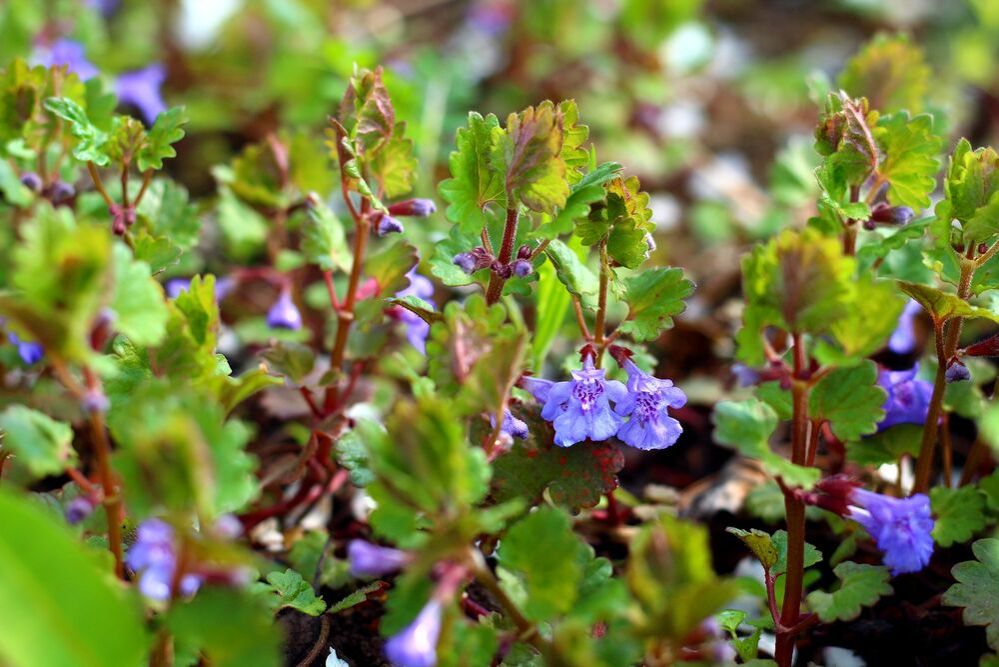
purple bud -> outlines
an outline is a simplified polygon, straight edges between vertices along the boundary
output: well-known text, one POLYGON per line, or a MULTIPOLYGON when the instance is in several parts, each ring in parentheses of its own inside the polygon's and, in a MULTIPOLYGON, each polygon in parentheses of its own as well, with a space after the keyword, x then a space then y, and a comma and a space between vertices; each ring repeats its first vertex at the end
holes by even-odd
POLYGON ((82 406, 85 412, 89 414, 104 413, 109 409, 109 400, 99 388, 89 388, 86 392, 82 402, 82 406))
POLYGON ((984 254, 988 252, 989 246, 985 243, 980 243, 978 246, 977 250, 979 254, 984 254))
POLYGON ((44 356, 44 349, 41 344, 35 342, 23 341, 13 332, 8 332, 7 336, 10 343, 15 346, 22 361, 27 365, 33 365, 41 361, 44 356))
POLYGON ((421 611, 413 622, 388 640, 385 645, 385 655, 395 667, 433 667, 437 661, 436 646, 440 635, 442 610, 441 603, 432 598, 421 611))
POLYGON ((737 363, 732 365, 731 372, 741 387, 747 387, 752 386, 760 382, 760 373, 755 369, 741 363, 737 363))
POLYGON ((900 225, 904 225, 910 222, 914 216, 914 212, 912 208, 905 206, 901 206, 893 207, 885 203, 879 203, 872 208, 870 218, 865 224, 865 228, 873 229, 875 223, 900 225), (867 223, 871 223, 869 227, 867 223))
POLYGON ((220 537, 226 539, 233 540, 239 537, 243 534, 243 525, 235 515, 231 514, 222 514, 215 522, 213 526, 214 532, 220 537))
POLYGON ((65 517, 68 523, 75 525, 81 522, 89 516, 94 510, 95 506, 92 500, 86 496, 80 496, 70 501, 65 511, 65 517))
POLYGON ((269 327, 282 329, 297 330, 301 328, 302 324, 301 314, 295 305, 288 290, 282 290, 278 298, 267 313, 267 323, 269 327))
POLYGON ((355 577, 379 577, 402 569, 410 560, 410 555, 406 552, 396 549, 377 545, 361 540, 352 540, 348 545, 348 557, 350 564, 350 574, 355 577))
POLYGON ((945 379, 947 383, 952 383, 956 382, 967 381, 971 379, 971 375, 969 370, 965 365, 958 361, 954 361, 946 370, 945 375, 945 379))
POLYGON ((518 250, 516 255, 517 259, 530 260, 533 253, 533 248, 529 245, 526 244, 521 246, 518 250))
POLYGON ((426 217, 436 212, 436 205, 431 199, 411 199, 405 201, 390 205, 388 209, 389 214, 394 216, 426 217))
POLYGON ((54 205, 59 205, 67 202, 75 196, 76 192, 74 186, 64 181, 58 180, 49 187, 48 198, 54 205))
POLYGON ((514 262, 512 266, 512 273, 519 277, 525 277, 529 275, 533 272, 533 266, 528 260, 520 259, 514 262))
POLYGON ((863 222, 863 227, 865 230, 872 231, 876 228, 876 224, 874 220, 868 219, 863 222))
POLYGON ((475 272, 477 264, 474 256, 470 253, 466 252, 455 255, 453 259, 453 263, 464 271, 465 273, 470 275, 475 272))
POLYGON ((43 185, 41 177, 36 172, 26 172, 21 175, 20 182, 27 188, 36 193, 40 192, 43 185))
POLYGON ((376 232, 379 237, 383 237, 389 234, 396 233, 402 233, 404 228, 401 222, 395 218, 384 213, 379 219, 376 226, 376 232))

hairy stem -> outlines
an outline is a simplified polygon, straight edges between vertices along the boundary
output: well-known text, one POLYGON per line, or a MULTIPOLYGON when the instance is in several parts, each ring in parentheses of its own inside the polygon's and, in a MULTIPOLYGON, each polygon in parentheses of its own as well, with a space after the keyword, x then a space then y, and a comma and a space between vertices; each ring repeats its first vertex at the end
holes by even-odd
MULTIPOLYGON (((508 265, 513 256, 514 246, 516 238, 519 216, 518 206, 507 208, 507 212, 501 248, 497 260, 500 265, 508 265)), ((506 280, 496 272, 492 270, 486 293, 486 300, 488 305, 495 304, 500 299, 506 280)))
POLYGON ((601 365, 603 356, 602 352, 605 345, 605 326, 607 302, 607 296, 609 281, 609 262, 606 247, 606 240, 599 244, 600 262, 598 304, 594 328, 594 341, 600 352, 594 360, 594 364, 598 369, 601 365))
MULTIPOLYGON (((946 375, 947 362, 955 354, 963 323, 963 317, 953 317, 946 321, 935 325, 935 343, 938 364, 931 401, 924 426, 913 486, 913 493, 926 493, 931 480, 940 420, 943 408, 943 401, 946 388, 946 375)), ((970 258, 975 249, 969 248, 968 257, 961 260, 961 272, 958 290, 958 297, 965 301, 970 296, 972 279, 977 265, 970 258)))
MULTIPOLYGON (((780 618, 782 629, 778 630, 775 658, 781 667, 790 667, 792 659, 796 633, 788 629, 798 624, 803 586, 803 570, 805 531, 805 503, 793 493, 785 491, 785 503, 787 530, 787 566, 785 578, 785 593, 780 618)), ((809 427, 807 409, 808 385, 802 376, 807 367, 807 359, 802 335, 796 332, 793 336, 794 376, 792 387, 792 462, 803 466, 806 462, 809 427)))

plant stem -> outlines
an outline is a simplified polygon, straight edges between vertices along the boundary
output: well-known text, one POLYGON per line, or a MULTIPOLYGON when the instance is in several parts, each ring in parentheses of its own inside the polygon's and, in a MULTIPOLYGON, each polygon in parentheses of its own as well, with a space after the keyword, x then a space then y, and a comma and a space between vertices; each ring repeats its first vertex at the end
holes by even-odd
POLYGON ((87 167, 93 183, 95 187, 105 202, 108 207, 113 206, 115 202, 110 196, 104 187, 102 180, 96 167, 93 162, 88 162, 87 167))
POLYGON ((987 453, 987 447, 983 439, 980 435, 973 443, 965 461, 959 483, 959 486, 965 486, 971 482, 987 453))
MULTIPOLYGON (((519 216, 519 210, 517 205, 507 209, 506 219, 500 252, 497 258, 498 263, 504 266, 508 264, 512 258, 517 231, 519 216)), ((500 299, 506 279, 500 276, 496 271, 492 270, 486 293, 486 300, 488 305, 495 304, 500 299)))
POLYGON ((587 325, 585 319, 580 298, 577 296, 572 296, 572 301, 577 323, 581 334, 585 340, 590 341, 592 337, 587 325))
MULTIPOLYGON (((782 628, 778 630, 775 658, 781 667, 789 667, 792 661, 796 633, 788 629, 796 625, 799 619, 803 584, 803 574, 805 519, 805 503, 793 493, 785 492, 785 503, 787 530, 787 566, 785 578, 785 592, 780 619, 782 628)), ((808 383, 801 377, 808 365, 802 334, 793 333, 794 373, 792 384, 792 462, 797 465, 805 465, 808 445, 808 416, 807 411, 808 383)))
MULTIPOLYGON (((926 493, 932 476, 939 421, 943 408, 943 401, 946 388, 946 375, 947 362, 955 354, 964 319, 958 316, 939 323, 935 323, 935 343, 938 364, 932 396, 925 423, 916 468, 913 493, 926 493)), ((971 283, 977 264, 970 258, 975 249, 969 248, 967 257, 962 259, 958 295, 960 299, 967 300, 971 292, 971 283)))
MULTIPOLYGON (((331 354, 330 368, 335 372, 340 371, 343 363, 347 340, 354 317, 354 308, 365 255, 367 240, 369 235, 370 223, 364 214, 367 204, 366 200, 362 204, 362 214, 358 217, 355 232, 353 259, 346 294, 341 306, 337 311, 337 326, 335 342, 331 354)), ((335 398, 335 393, 326 395, 328 402, 331 395, 335 398)))
POLYGON ((602 352, 605 345, 605 326, 607 302, 607 296, 609 281, 609 265, 606 247, 606 241, 602 241, 599 246, 600 265, 598 303, 598 307, 595 319, 594 332, 594 342, 598 347, 599 353, 594 361, 595 367, 600 368, 603 356, 602 352))

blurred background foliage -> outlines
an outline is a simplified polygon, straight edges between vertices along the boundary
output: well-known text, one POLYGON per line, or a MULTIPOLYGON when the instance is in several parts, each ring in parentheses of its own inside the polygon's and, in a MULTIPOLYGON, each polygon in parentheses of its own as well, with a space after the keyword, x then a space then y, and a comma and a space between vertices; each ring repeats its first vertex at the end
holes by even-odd
MULTIPOLYGON (((879 34, 889 48, 904 48, 904 35, 923 48, 927 62, 912 61, 906 71, 930 70, 932 112, 950 136, 968 136, 974 145, 994 143, 999 106, 996 60, 999 49, 999 3, 988 0, 486 0, 4 0, 0 5, 0 62, 34 53, 63 37, 80 42, 105 79, 158 62, 165 67, 164 95, 168 105, 185 104, 192 122, 168 171, 196 197, 209 231, 202 240, 204 267, 184 265, 169 270, 179 275, 203 268, 218 271, 221 257, 247 262, 262 251, 267 222, 243 203, 270 186, 244 179, 267 179, 269 152, 258 148, 275 132, 286 139, 300 172, 294 182, 327 192, 332 182, 322 132, 355 66, 383 65, 399 118, 406 121, 420 161, 417 195, 435 196, 436 183, 445 177, 454 134, 470 109, 504 115, 545 99, 576 98, 601 159, 624 162, 653 196, 659 263, 685 266, 700 287, 674 336, 698 332, 713 356, 696 347, 677 350, 666 372, 682 376, 694 369, 712 374, 711 359, 730 357, 730 332, 737 315, 738 256, 747 243, 814 214, 816 154, 811 146, 818 101, 851 74, 837 76, 851 56, 879 34)), ((422 247, 445 238, 447 226, 440 212, 410 232, 422 247)), ((886 57, 883 77, 899 76, 886 57)))

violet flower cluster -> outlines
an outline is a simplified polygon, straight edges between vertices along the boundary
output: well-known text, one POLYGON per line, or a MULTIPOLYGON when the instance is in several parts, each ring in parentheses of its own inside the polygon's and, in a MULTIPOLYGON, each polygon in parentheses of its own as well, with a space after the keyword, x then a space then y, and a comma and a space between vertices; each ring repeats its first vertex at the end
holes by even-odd
POLYGON ((686 395, 669 380, 656 378, 638 368, 629 358, 622 357, 617 360, 628 376, 627 384, 606 379, 606 370, 595 368, 592 356, 587 355, 581 369, 572 372, 573 380, 554 383, 536 378, 525 378, 521 383, 543 405, 541 416, 554 425, 556 445, 566 447, 587 440, 602 441, 614 436, 630 446, 645 450, 666 448, 674 444, 682 432, 681 424, 667 412, 669 408, 680 408, 686 404, 686 395))
POLYGON ((896 371, 883 370, 879 373, 878 384, 888 393, 883 408, 886 414, 878 426, 879 431, 898 424, 924 424, 928 413, 933 391, 932 383, 918 378, 919 365, 917 364, 908 370, 896 371))

